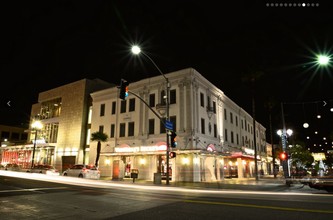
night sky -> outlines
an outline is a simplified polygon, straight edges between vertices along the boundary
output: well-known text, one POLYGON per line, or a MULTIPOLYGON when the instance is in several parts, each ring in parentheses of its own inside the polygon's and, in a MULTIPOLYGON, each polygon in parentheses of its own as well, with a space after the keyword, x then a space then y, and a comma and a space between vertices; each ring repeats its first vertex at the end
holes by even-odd
POLYGON ((212 1, 178 0, 158 1, 130 0, 108 1, 4 1, 0 2, 1 30, 1 88, 1 105, 0 124, 11 125, 23 125, 28 123, 32 104, 37 102, 38 93, 85 78, 99 78, 118 85, 121 78, 131 82, 160 74, 148 59, 133 56, 130 51, 131 45, 138 44, 145 53, 149 55, 164 73, 192 67, 219 88, 230 98, 252 115, 252 90, 255 95, 255 119, 267 128, 269 143, 270 139, 269 111, 266 103, 274 103, 271 112, 274 139, 276 130, 282 128, 281 117, 281 103, 283 103, 286 126, 293 129, 297 138, 302 139, 307 135, 319 142, 325 136, 329 143, 323 147, 332 149, 333 112, 328 111, 333 105, 333 75, 331 66, 319 67, 315 62, 316 54, 324 53, 329 55, 333 53, 333 5, 327 1, 302 1, 311 5, 298 6, 299 1, 272 1, 276 3, 284 3, 288 5, 272 5, 270 1, 212 1), (248 81, 253 75, 257 76, 254 86, 248 81), (301 128, 305 119, 311 126, 307 129, 301 128), (323 114, 321 119, 316 118, 317 113, 323 114), (320 134, 314 135, 316 129, 320 134), (9 100, 11 106, 6 105, 9 100))

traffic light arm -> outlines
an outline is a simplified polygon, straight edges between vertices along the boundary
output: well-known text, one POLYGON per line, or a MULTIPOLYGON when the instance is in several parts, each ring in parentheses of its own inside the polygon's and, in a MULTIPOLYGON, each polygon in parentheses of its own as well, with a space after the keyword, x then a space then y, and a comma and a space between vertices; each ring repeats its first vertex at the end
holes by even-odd
POLYGON ((164 126, 165 126, 165 123, 162 117, 153 109, 149 106, 149 104, 138 95, 136 93, 129 91, 128 92, 128 93, 133 95, 142 101, 155 115, 160 119, 164 126))

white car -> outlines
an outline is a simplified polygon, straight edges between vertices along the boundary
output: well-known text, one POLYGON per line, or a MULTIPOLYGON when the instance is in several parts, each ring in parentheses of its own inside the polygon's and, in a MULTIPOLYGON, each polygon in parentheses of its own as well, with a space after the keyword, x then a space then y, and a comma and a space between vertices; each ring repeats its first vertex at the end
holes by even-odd
POLYGON ((75 164, 75 165, 70 168, 69 168, 63 172, 63 176, 67 176, 83 178, 94 179, 99 179, 100 177, 100 172, 96 166, 91 165, 79 164, 75 164))
POLYGON ((54 175, 59 176, 60 174, 58 170, 56 169, 51 165, 36 165, 31 169, 27 170, 27 172, 35 173, 39 173, 49 175, 54 175))

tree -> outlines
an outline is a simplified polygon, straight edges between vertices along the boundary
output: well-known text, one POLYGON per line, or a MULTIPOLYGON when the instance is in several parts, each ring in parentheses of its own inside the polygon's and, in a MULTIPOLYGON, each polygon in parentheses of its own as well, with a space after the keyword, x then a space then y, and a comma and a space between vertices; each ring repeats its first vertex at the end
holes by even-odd
POLYGON ((100 131, 96 132, 95 132, 91 134, 91 141, 97 141, 97 151, 95 163, 95 166, 98 167, 99 158, 100 156, 101 146, 101 142, 106 142, 108 138, 108 135, 102 132, 98 132, 100 131))

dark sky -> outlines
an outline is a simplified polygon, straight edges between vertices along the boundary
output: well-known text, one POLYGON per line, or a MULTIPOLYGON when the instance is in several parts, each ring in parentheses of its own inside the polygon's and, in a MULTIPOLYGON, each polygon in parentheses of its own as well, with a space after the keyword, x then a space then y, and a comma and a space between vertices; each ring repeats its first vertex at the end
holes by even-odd
MULTIPOLYGON (((1 30, 1 94, 0 98, 1 104, 0 124, 15 125, 27 123, 32 104, 37 102, 37 93, 85 78, 99 78, 117 84, 123 78, 130 82, 160 74, 149 60, 135 57, 130 52, 131 44, 138 44, 155 62, 164 73, 190 67, 194 68, 223 91, 229 97, 252 115, 252 89, 255 87, 256 119, 270 131, 267 102, 275 103, 272 109, 272 124, 275 138, 275 130, 282 127, 281 120, 281 102, 283 102, 286 125, 294 129, 296 136, 302 138, 309 134, 313 136, 314 130, 322 130, 319 138, 332 136, 333 113, 329 112, 329 108, 333 106, 333 75, 331 66, 318 68, 315 64, 315 56, 319 53, 331 54, 333 42, 333 7, 330 1, 302 1, 315 4, 303 7, 298 6, 299 1, 273 1, 285 3, 289 5, 271 5, 269 1, 216 1, 176 0, 160 1, 130 0, 108 1, 4 1, 0 2, 1 30), (301 126, 305 119, 309 121, 314 119, 317 113, 323 114, 322 120, 315 119, 306 130, 301 126), (255 73, 262 73, 256 78, 254 87, 247 81, 255 73), (6 105, 9 100, 12 107, 6 105)), ((333 138, 330 138, 329 148, 333 138)))

